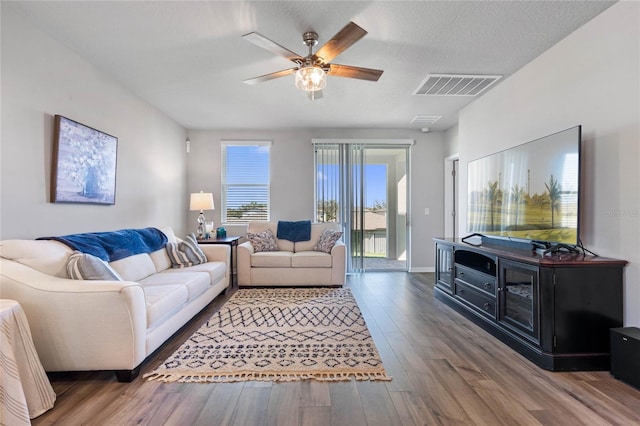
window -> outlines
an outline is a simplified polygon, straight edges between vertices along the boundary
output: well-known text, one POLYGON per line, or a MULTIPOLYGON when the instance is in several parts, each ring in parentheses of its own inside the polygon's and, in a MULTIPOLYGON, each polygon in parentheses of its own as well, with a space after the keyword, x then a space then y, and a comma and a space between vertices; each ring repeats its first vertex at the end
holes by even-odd
POLYGON ((222 159, 221 194, 222 204, 221 219, 223 223, 245 223, 256 220, 269 221, 270 187, 270 141, 223 141, 221 145, 222 149, 222 159))

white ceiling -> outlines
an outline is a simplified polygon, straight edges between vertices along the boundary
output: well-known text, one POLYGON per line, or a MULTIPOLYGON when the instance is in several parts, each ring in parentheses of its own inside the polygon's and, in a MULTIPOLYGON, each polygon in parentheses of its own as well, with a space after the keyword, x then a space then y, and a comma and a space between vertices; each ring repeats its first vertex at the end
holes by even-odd
POLYGON ((429 127, 433 130, 444 130, 457 123, 457 111, 476 98, 464 97, 428 97, 412 95, 428 73, 503 75, 501 81, 610 6, 613 2, 589 1, 179 1, 70 1, 2 1, 2 7, 12 8, 35 25, 74 51, 135 94, 150 103, 188 129, 268 129, 329 127, 418 129, 425 125, 410 123, 416 115, 443 116, 429 127), (243 34, 256 31, 305 57, 306 52, 301 33, 313 28, 320 36, 318 48, 351 20, 367 30, 367 35, 336 58, 337 63, 385 70, 378 82, 329 77, 323 100, 309 101, 304 93, 295 88, 293 75, 251 86, 243 83, 245 79, 292 67, 292 63, 242 39, 243 34))

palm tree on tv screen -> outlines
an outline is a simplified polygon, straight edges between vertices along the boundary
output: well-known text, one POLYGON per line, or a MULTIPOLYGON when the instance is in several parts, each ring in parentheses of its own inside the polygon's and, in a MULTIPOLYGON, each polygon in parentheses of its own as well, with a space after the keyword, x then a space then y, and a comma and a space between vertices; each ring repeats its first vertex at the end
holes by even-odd
POLYGON ((495 216, 496 206, 500 203, 502 196, 502 191, 498 187, 498 181, 493 182, 489 181, 487 189, 485 191, 485 197, 488 202, 490 210, 490 230, 495 232, 495 216))
POLYGON ((511 199, 515 206, 515 223, 514 230, 518 229, 520 206, 524 203, 526 195, 525 189, 517 184, 512 187, 511 192, 511 199))
POLYGON ((558 211, 560 210, 560 206, 561 188, 558 182, 552 174, 548 183, 545 183, 549 197, 550 202, 551 214, 551 229, 555 228, 555 216, 554 214, 556 210, 558 211))

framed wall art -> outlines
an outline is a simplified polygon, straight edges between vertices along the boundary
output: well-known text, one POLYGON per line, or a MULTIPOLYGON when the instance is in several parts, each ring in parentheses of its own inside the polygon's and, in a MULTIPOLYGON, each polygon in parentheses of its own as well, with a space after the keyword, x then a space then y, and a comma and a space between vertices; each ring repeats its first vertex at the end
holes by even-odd
POLYGON ((52 203, 78 203, 115 205, 116 173, 117 147, 118 139, 115 137, 62 116, 55 115, 51 192, 52 203))

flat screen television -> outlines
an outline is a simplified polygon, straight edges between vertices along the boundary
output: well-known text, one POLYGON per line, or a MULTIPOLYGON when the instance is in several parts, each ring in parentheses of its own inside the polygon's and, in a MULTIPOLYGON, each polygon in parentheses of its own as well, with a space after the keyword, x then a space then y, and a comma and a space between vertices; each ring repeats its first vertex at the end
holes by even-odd
POLYGON ((548 248, 559 245, 579 245, 580 189, 580 160, 581 126, 574 127, 468 162, 468 175, 467 231, 485 236, 539 242, 548 248))

